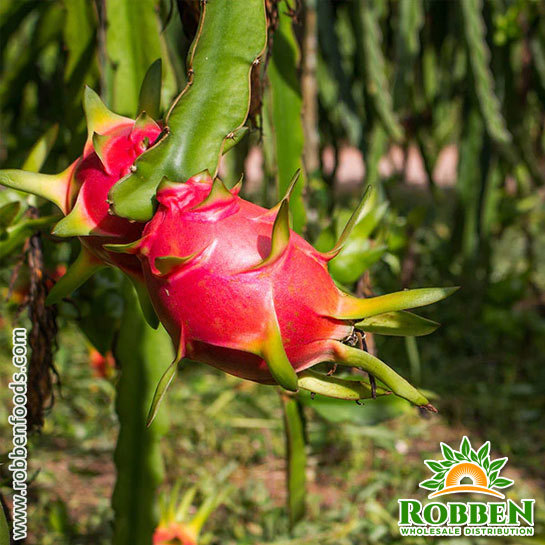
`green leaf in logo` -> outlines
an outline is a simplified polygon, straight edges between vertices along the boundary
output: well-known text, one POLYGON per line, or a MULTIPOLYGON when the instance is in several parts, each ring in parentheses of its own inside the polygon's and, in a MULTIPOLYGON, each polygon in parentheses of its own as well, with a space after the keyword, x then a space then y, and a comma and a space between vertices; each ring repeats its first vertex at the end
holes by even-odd
POLYGON ((437 480, 431 479, 422 482, 418 485, 422 488, 425 488, 429 490, 436 490, 439 486, 441 483, 437 480))
POLYGON ((497 471, 501 470, 506 463, 508 459, 509 458, 505 457, 503 458, 497 459, 493 461, 490 465, 490 471, 497 471))
POLYGON ((483 460, 489 455, 490 449, 490 441, 487 441, 487 442, 483 444, 477 453, 477 455, 481 463, 483 463, 483 460))
POLYGON ((425 460, 425 465, 430 469, 435 472, 439 472, 443 471, 443 467, 442 464, 436 461, 430 460, 425 460))
POLYGON ((490 475, 489 479, 490 485, 491 486, 493 485, 499 474, 499 471, 493 471, 490 475))
POLYGON ((478 464, 479 464, 479 460, 476 452, 472 449, 470 453, 470 457, 472 461, 478 464))
POLYGON ((447 444, 441 442, 440 444, 442 452, 443 455, 446 460, 453 460, 455 459, 454 452, 447 444))
POLYGON ((468 459, 468 458, 461 453, 457 451, 454 451, 454 455, 456 459, 456 460, 460 461, 464 461, 468 459))
POLYGON ((483 466, 488 473, 490 470, 490 461, 488 457, 484 459, 483 466))
POLYGON ((460 446, 460 450, 467 460, 471 449, 471 446, 467 436, 464 436, 460 446))
POLYGON ((493 486, 497 488, 505 488, 511 486, 514 482, 513 480, 505 478, 499 478, 494 482, 493 486))
POLYGON ((453 460, 445 460, 447 461, 442 461, 441 464, 444 468, 449 468, 457 463, 453 460))

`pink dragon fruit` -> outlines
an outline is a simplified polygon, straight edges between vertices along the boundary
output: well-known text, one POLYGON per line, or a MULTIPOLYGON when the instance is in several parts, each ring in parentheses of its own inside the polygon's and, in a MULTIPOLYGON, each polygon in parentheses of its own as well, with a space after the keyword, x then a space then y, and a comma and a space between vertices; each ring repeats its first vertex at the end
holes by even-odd
POLYGON ((197 545, 196 537, 191 533, 188 530, 182 523, 172 522, 170 524, 157 527, 153 535, 153 545, 197 545))
MULTIPOLYGON (((382 362, 368 353, 343 343, 353 335, 355 321, 368 318, 357 325, 364 330, 388 333, 388 324, 409 319, 421 321, 423 334, 431 332, 438 325, 400 310, 429 304, 446 297, 453 289, 427 289, 407 291, 368 299, 355 298, 339 290, 329 275, 327 264, 340 250, 361 209, 360 205, 335 248, 327 253, 320 253, 289 227, 289 193, 274 209, 268 210, 238 197, 239 185, 229 191, 217 177, 214 182, 206 172, 192 178, 183 184, 163 182, 157 195, 159 206, 152 220, 146 225, 141 240, 129 245, 107 245, 108 249, 137 255, 141 260, 148 290, 157 314, 169 333, 177 349, 176 363, 183 358, 204 362, 236 376, 266 384, 278 383, 288 390, 296 391, 300 387, 316 392, 349 399, 369 398, 370 386, 365 381, 352 382, 305 371, 321 361, 362 368, 378 378, 397 394, 419 405, 433 409, 424 396, 382 362)), ((152 409, 153 413, 177 367, 173 364, 160 382, 152 409)))
POLYGON ((72 267, 50 293, 48 303, 57 301, 84 281, 96 270, 106 265, 117 266, 137 282, 142 278, 140 263, 133 256, 110 252, 104 249, 104 244, 116 242, 121 243, 133 241, 141 236, 143 225, 109 214, 108 192, 115 183, 130 172, 133 164, 138 156, 157 139, 161 131, 160 126, 144 113, 135 120, 115 114, 109 111, 94 91, 87 87, 84 96, 84 107, 88 128, 88 138, 82 155, 63 172, 57 175, 48 175, 18 170, 0 170, 0 184, 41 196, 55 203, 66 216, 54 227, 53 234, 62 237, 79 236, 82 243, 82 252, 72 267))

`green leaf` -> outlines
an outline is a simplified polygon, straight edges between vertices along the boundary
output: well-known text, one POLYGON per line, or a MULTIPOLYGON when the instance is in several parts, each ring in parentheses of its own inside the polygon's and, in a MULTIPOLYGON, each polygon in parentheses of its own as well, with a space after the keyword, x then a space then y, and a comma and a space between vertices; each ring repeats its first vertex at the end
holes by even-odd
POLYGON ((147 417, 146 425, 149 427, 155 419, 160 406, 165 395, 177 372, 179 363, 178 359, 171 362, 157 384, 147 417))
MULTIPOLYGON (((85 69, 89 69, 89 48, 92 52, 96 44, 96 19, 95 12, 92 5, 86 0, 64 0, 64 7, 66 11, 66 16, 63 34, 64 42, 68 52, 64 75, 66 83, 72 81, 76 73, 81 70, 81 65, 85 64, 85 69)), ((81 76, 77 79, 82 80, 81 76)))
POLYGON ((46 160, 55 142, 58 134, 58 125, 56 124, 48 129, 32 148, 22 167, 23 170, 34 172, 38 172, 42 167, 46 160))
POLYGON ((160 58, 154 61, 148 69, 142 83, 139 95, 139 104, 136 113, 137 115, 143 112, 145 112, 154 119, 159 119, 161 108, 162 67, 162 62, 160 58))
POLYGON ((490 449, 490 441, 486 441, 481 447, 477 453, 477 455, 481 463, 483 463, 484 459, 489 455, 490 449))
POLYGON ((445 459, 453 461, 455 459, 455 455, 453 449, 448 445, 442 442, 440 444, 442 452, 443 455, 445 459))
POLYGON ((59 220, 59 216, 44 216, 36 219, 26 219, 8 228, 4 236, 0 241, 0 259, 14 252, 18 247, 24 243, 26 239, 36 232, 48 229, 53 224, 59 220))
POLYGON ((290 526, 293 528, 297 522, 303 518, 305 512, 306 490, 306 446, 305 441, 303 408, 297 398, 289 396, 281 395, 284 418, 284 428, 286 440, 287 475, 288 487, 288 507, 290 526))
POLYGON ((342 284, 349 285, 358 280, 362 275, 366 271, 383 257, 387 250, 387 246, 383 245, 377 245, 371 248, 369 241, 359 242, 352 240, 343 249, 337 257, 330 262, 329 267, 330 272, 334 279, 342 284))
POLYGON ((306 223, 306 217, 302 194, 305 178, 302 160, 304 141, 302 121, 302 100, 298 72, 299 59, 300 55, 296 38, 292 25, 293 19, 289 14, 287 2, 281 1, 278 6, 279 14, 278 27, 275 33, 276 38, 273 42, 272 53, 268 68, 268 74, 270 85, 265 107, 269 109, 271 134, 264 134, 264 138, 273 139, 274 158, 273 163, 276 167, 276 174, 279 198, 283 197, 289 187, 292 176, 298 169, 302 173, 292 193, 290 200, 290 208, 293 218, 293 229, 300 233, 306 223))
POLYGON ((436 490, 442 482, 438 480, 429 479, 431 480, 427 480, 420 483, 419 484, 420 487, 423 488, 430 490, 436 490))
POLYGON ((1 505, 0 508, 0 543, 4 545, 8 545, 10 542, 10 536, 9 527, 5 515, 3 505, 1 505))
POLYGON ((427 335, 435 331, 440 325, 435 322, 406 311, 397 311, 373 316, 355 324, 356 328, 372 333, 385 335, 404 336, 418 336, 427 335))
POLYGON ((502 469, 508 460, 508 459, 509 458, 505 457, 503 458, 497 459, 493 461, 490 465, 490 471, 498 471, 502 469))
POLYGON ((107 101, 114 111, 128 115, 134 115, 138 108, 140 88, 149 66, 157 59, 161 57, 160 29, 155 0, 139 0, 136 6, 133 0, 117 0, 113 2, 106 2, 106 49, 110 63, 111 81, 111 100, 107 101))
MULTIPOLYGON (((190 51, 188 64, 191 71, 188 84, 176 100, 167 117, 166 122, 169 128, 169 135, 139 157, 135 164, 136 172, 116 184, 110 194, 114 210, 118 215, 140 221, 146 221, 153 215, 155 191, 164 176, 175 182, 185 182, 193 175, 206 170, 215 176, 224 142, 230 134, 245 123, 250 101, 250 84, 249 75, 254 62, 264 49, 266 41, 266 20, 263 0, 248 0, 244 2, 226 2, 218 1, 202 3, 204 10, 197 35, 190 51)), ((122 4, 134 6, 133 1, 123 0, 122 4)))
POLYGON ((433 471, 437 473, 443 471, 443 468, 440 462, 429 460, 425 460, 424 462, 427 467, 433 471))
POLYGON ((455 458, 459 461, 465 461, 469 459, 461 453, 457 451, 454 452, 455 458))
POLYGON ((490 485, 496 488, 505 488, 511 486, 514 482, 513 480, 505 478, 499 478, 494 481, 494 483, 490 485))
MULTIPOLYGON (((407 402, 399 397, 390 395, 378 397, 370 402, 366 404, 364 408, 354 403, 348 403, 343 399, 339 399, 328 397, 318 394, 312 398, 309 392, 300 389, 298 393, 298 399, 308 407, 312 409, 324 420, 335 424, 346 423, 351 423, 360 426, 372 426, 382 422, 387 421, 408 413, 412 412, 411 405, 407 402)), ((351 381, 345 380, 345 382, 355 382, 351 381)), ((368 399, 372 395, 367 395, 368 399)))
POLYGON ((495 471, 491 471, 489 478, 489 482, 491 486, 494 483, 498 476, 500 472, 497 470, 495 471))
POLYGON ((476 463, 479 463, 479 460, 476 452, 472 449, 471 448, 470 456, 471 460, 476 463))
POLYGON ((12 224, 17 217, 20 211, 21 207, 21 203, 18 201, 14 201, 6 204, 0 207, 0 231, 5 229, 12 224))
POLYGON ((367 352, 339 343, 334 343, 334 350, 335 356, 334 361, 340 365, 344 366, 357 367, 373 375, 382 382, 397 395, 405 399, 418 406, 424 407, 436 412, 436 410, 429 402, 423 394, 402 377, 396 373, 393 369, 377 358, 367 352))
MULTIPOLYGON (((372 390, 369 382, 358 378, 348 379, 325 375, 311 370, 306 370, 299 373, 298 378, 298 387, 320 395, 327 396, 333 398, 347 400, 354 400, 367 399, 372 397, 372 390)), ((384 395, 389 392, 377 386, 376 391, 377 396, 384 395)))
POLYGON ((471 446, 469 440, 466 436, 464 436, 460 445, 460 450, 464 456, 464 457, 468 458, 469 454, 471 450, 471 446))
POLYGON ((431 304, 441 300, 453 294, 459 288, 423 288, 396 292, 381 296, 366 298, 357 298, 349 296, 342 297, 340 307, 334 317, 341 319, 352 319, 365 318, 389 312, 415 308, 431 304))
POLYGON ((99 261, 86 247, 82 246, 79 254, 76 260, 69 267, 67 271, 55 284, 48 294, 46 301, 46 305, 52 305, 61 301, 64 297, 68 296, 90 278, 96 272, 106 266, 103 262, 99 261))

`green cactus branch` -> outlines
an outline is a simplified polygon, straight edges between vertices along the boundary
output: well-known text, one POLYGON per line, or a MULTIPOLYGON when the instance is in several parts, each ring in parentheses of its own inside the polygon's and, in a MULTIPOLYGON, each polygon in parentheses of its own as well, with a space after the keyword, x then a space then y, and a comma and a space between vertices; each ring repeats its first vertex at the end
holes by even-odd
POLYGON ((270 133, 263 136, 272 140, 273 157, 271 163, 276 166, 276 175, 279 199, 285 194, 294 173, 299 170, 303 173, 295 186, 290 201, 290 208, 293 218, 293 229, 299 233, 304 228, 306 217, 302 195, 302 190, 305 184, 305 178, 302 160, 304 141, 302 121, 302 103, 301 90, 297 72, 300 54, 293 27, 292 17, 288 14, 286 2, 281 2, 279 6, 279 24, 274 36, 271 59, 268 70, 268 76, 270 85, 267 95, 266 105, 271 122, 269 127, 270 133))
POLYGON ((282 403, 286 444, 288 510, 290 525, 293 528, 297 522, 303 518, 305 512, 306 490, 306 444, 305 440, 303 408, 301 404, 296 397, 280 393, 282 403))
POLYGON ((131 286, 127 281, 125 292, 125 311, 115 350, 116 359, 121 368, 121 376, 117 385, 116 411, 118 416, 120 429, 114 456, 117 473, 117 478, 111 503, 115 513, 113 545, 149 545, 158 520, 156 500, 156 491, 163 478, 164 471, 159 441, 168 428, 165 406, 159 411, 154 426, 146 428, 147 411, 162 370, 157 361, 169 361, 172 357, 172 349, 169 337, 163 328, 155 330, 148 326, 139 309, 137 298, 131 286))
POLYGON ((135 165, 137 171, 119 182, 110 193, 113 209, 117 215, 140 221, 146 221, 153 215, 155 190, 165 176, 175 182, 184 182, 193 175, 205 170, 216 174, 220 156, 225 143, 245 122, 250 104, 250 71, 263 51, 266 43, 266 20, 263 0, 248 0, 244 2, 227 2, 213 0, 202 3, 199 27, 189 54, 188 65, 188 84, 172 105, 165 122, 166 126, 162 140, 141 156, 135 165))
POLYGON ((512 138, 506 126, 505 121, 502 115, 500 103, 494 91, 493 77, 489 67, 490 59, 490 52, 486 40, 486 28, 482 16, 482 0, 461 0, 460 6, 463 18, 463 24, 471 68, 480 109, 488 132, 493 139, 500 144, 507 144, 511 142, 512 138))

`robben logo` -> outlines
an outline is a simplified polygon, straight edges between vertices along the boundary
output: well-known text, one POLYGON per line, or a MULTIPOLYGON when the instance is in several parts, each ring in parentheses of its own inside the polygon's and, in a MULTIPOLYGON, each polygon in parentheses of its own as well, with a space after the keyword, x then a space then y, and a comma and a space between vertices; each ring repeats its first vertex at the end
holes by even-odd
POLYGON ((433 477, 420 483, 420 487, 432 491, 427 498, 432 498, 448 494, 465 493, 480 493, 504 499, 505 495, 497 490, 509 487, 513 484, 513 480, 499 476, 508 459, 507 457, 490 460, 490 442, 486 441, 477 452, 473 449, 468 438, 464 436, 461 442, 459 451, 454 450, 445 443, 441 443, 441 448, 444 460, 425 460, 425 464, 434 473, 433 477))
POLYGON ((507 462, 507 458, 490 459, 490 442, 487 442, 477 450, 473 449, 468 438, 464 436, 458 451, 441 442, 443 460, 426 460, 425 464, 434 473, 432 478, 421 482, 418 486, 432 492, 427 497, 440 500, 423 504, 419 499, 399 499, 399 528, 401 536, 532 536, 534 531, 534 499, 522 499, 517 502, 512 499, 506 499, 501 490, 511 487, 515 482, 499 475, 507 462), (454 501, 445 501, 438 496, 457 495, 454 501), (491 496, 503 502, 484 497, 478 502, 480 495, 491 496), (462 493, 466 497, 459 497, 462 493))

